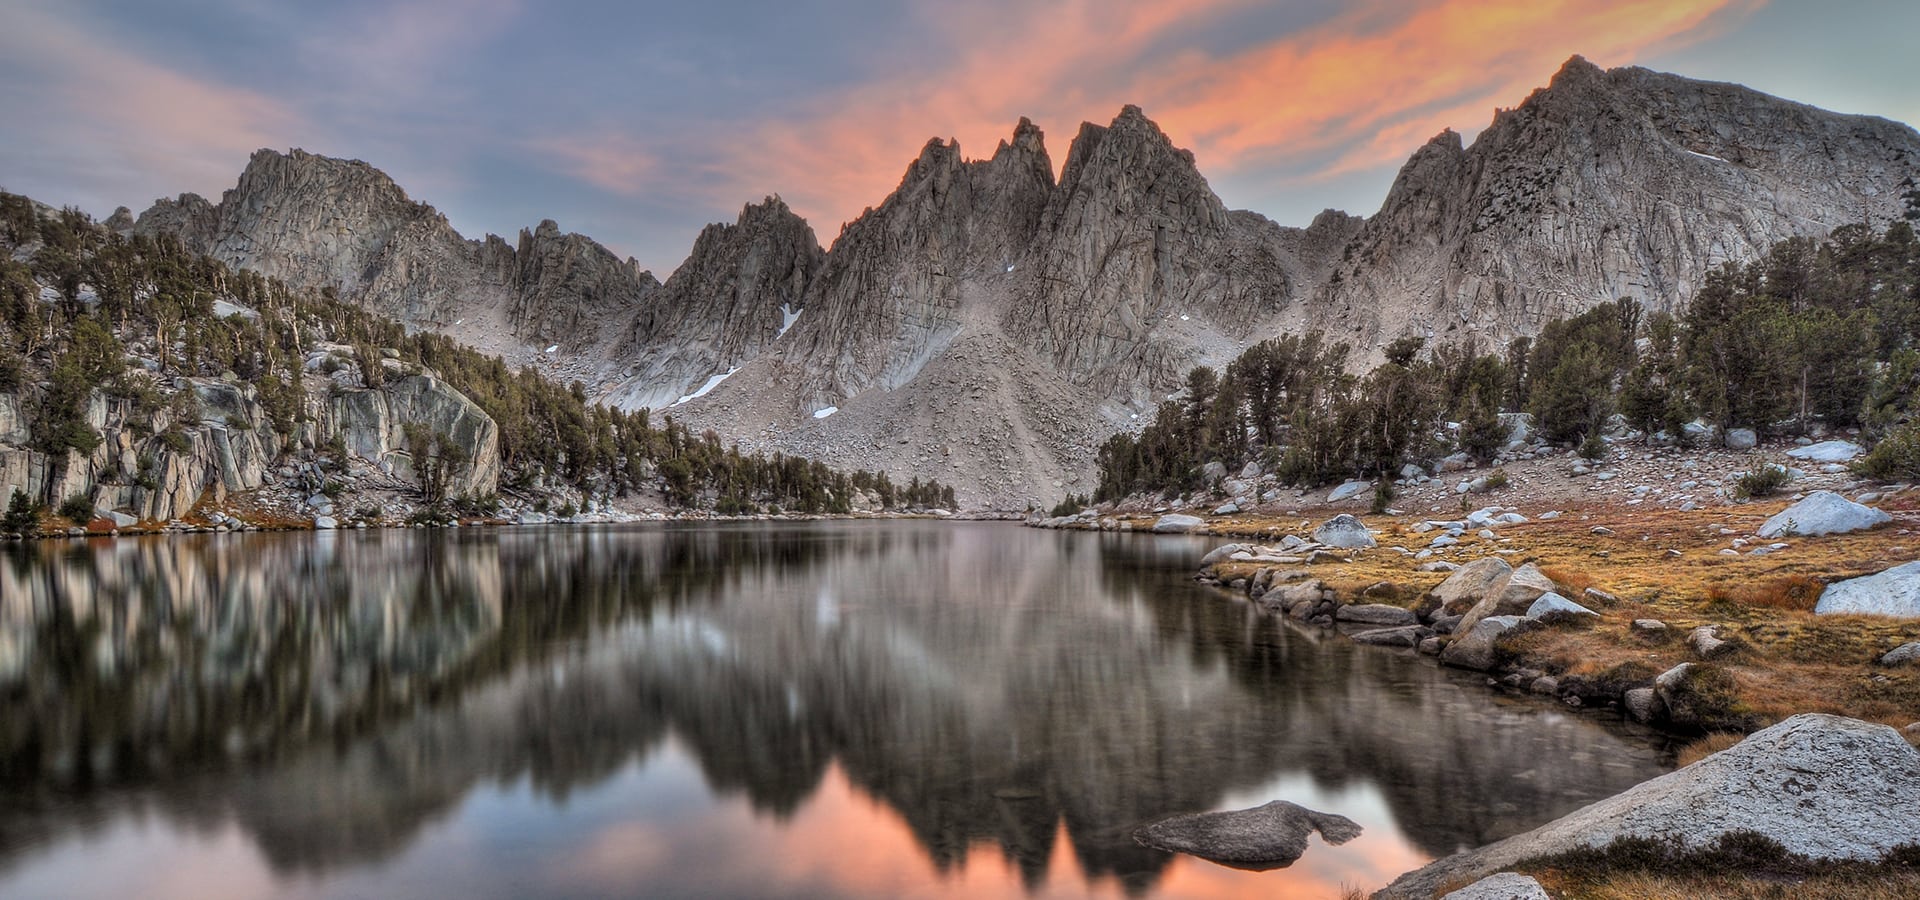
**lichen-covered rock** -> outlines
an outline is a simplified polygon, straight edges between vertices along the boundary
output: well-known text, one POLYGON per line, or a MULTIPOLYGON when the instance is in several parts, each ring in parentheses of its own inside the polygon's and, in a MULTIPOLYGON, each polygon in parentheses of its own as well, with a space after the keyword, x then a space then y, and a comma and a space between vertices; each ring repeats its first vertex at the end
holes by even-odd
POLYGON ((1597 613, 1554 592, 1548 592, 1535 600, 1524 613, 1524 619, 1543 619, 1556 616, 1597 616, 1597 613))
POLYGON ((1372 533, 1361 520, 1351 515, 1342 514, 1327 521, 1313 532, 1312 538, 1315 542, 1331 547, 1346 549, 1372 548, 1376 546, 1376 541, 1372 533))
POLYGON ((1428 594, 1448 613, 1459 614, 1467 611, 1484 599, 1493 588, 1504 581, 1514 570, 1501 558, 1489 556, 1475 561, 1455 570, 1428 594))
POLYGON ((1834 492, 1822 490, 1815 491, 1766 520, 1756 533, 1759 537, 1769 539, 1790 535, 1815 536, 1864 530, 1891 521, 1891 516, 1880 510, 1854 502, 1834 492))
POLYGON ((1495 872, 1525 860, 1583 848, 1601 848, 1620 838, 1648 838, 1671 842, 1679 849, 1703 848, 1732 833, 1754 833, 1775 841, 1789 852, 1820 860, 1878 861, 1895 848, 1920 842, 1920 755, 1894 728, 1831 715, 1801 714, 1750 736, 1738 745, 1520 835, 1447 858, 1400 877, 1375 898, 1430 897, 1438 886, 1495 872))
POLYGON ((1909 618, 1920 617, 1920 560, 1893 567, 1874 574, 1835 582, 1824 589, 1815 607, 1816 614, 1869 614, 1909 618))
POLYGON ((1472 884, 1444 895, 1441 900, 1552 900, 1539 883, 1532 877, 1515 873, 1499 873, 1482 879, 1472 884))

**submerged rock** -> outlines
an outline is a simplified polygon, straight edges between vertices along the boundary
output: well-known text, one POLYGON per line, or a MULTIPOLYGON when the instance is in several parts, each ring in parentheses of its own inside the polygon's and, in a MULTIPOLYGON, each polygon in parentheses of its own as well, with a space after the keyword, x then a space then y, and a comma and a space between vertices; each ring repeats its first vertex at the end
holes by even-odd
POLYGON ((1780 844, 1786 851, 1819 860, 1879 861, 1897 847, 1920 841, 1920 752, 1891 727, 1825 714, 1800 714, 1754 734, 1733 747, 1525 833, 1442 860, 1402 876, 1375 898, 1431 897, 1441 885, 1496 872, 1524 860, 1585 848, 1603 848, 1621 837, 1664 840, 1683 850, 1704 848, 1733 832, 1758 834, 1780 844))
POLYGON ((1767 520, 1757 532, 1758 537, 1770 539, 1788 535, 1815 536, 1856 531, 1873 527, 1892 520, 1888 513, 1848 500, 1833 491, 1816 491, 1767 520))
POLYGON ((1305 851, 1310 834, 1317 830, 1330 845, 1340 845, 1361 835, 1361 826, 1346 817, 1311 810, 1286 801, 1276 801, 1247 810, 1176 815, 1142 827, 1133 832, 1138 844, 1166 851, 1187 853, 1231 867, 1257 871, 1285 867, 1296 861, 1305 851))

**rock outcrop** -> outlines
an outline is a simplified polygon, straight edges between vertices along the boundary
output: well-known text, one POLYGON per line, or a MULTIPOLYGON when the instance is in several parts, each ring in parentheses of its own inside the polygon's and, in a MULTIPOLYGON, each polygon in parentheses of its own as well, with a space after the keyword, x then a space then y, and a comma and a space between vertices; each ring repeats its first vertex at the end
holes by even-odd
POLYGON ((1525 860, 1582 848, 1603 848, 1619 838, 1647 838, 1669 842, 1678 850, 1705 848, 1729 833, 1755 833, 1775 841, 1789 852, 1814 859, 1877 861, 1897 847, 1920 843, 1920 820, 1911 811, 1920 807, 1920 753, 1890 727, 1830 715, 1802 714, 1752 735, 1736 746, 1525 833, 1432 864, 1401 877, 1375 898, 1430 897, 1440 885, 1490 874, 1525 860))
POLYGON ((1446 894, 1441 900, 1552 900, 1538 881, 1531 877, 1514 873, 1502 873, 1486 877, 1468 886, 1446 894))
POLYGON ((339 392, 332 400, 333 422, 348 450, 378 465, 384 472, 415 480, 420 467, 407 433, 409 427, 425 429, 425 434, 443 437, 457 451, 446 457, 446 495, 480 497, 495 493, 500 473, 497 423, 472 401, 434 377, 415 375, 395 380, 375 389, 339 392))
POLYGON ((197 413, 182 418, 172 407, 142 411, 134 401, 94 392, 87 407, 87 423, 103 438, 91 453, 49 454, 34 448, 32 430, 20 412, 20 395, 0 394, 0 504, 14 491, 23 491, 37 503, 54 505, 75 497, 87 500, 104 519, 155 522, 182 520, 206 496, 255 491, 272 483, 291 482, 316 492, 325 481, 310 459, 315 448, 336 440, 368 465, 403 483, 417 480, 406 437, 407 425, 422 427, 448 448, 447 495, 481 497, 495 492, 500 471, 497 424, 477 405, 434 377, 413 375, 396 378, 377 388, 338 391, 316 386, 304 397, 304 422, 278 427, 254 386, 213 379, 177 379, 174 389, 193 392, 197 413))

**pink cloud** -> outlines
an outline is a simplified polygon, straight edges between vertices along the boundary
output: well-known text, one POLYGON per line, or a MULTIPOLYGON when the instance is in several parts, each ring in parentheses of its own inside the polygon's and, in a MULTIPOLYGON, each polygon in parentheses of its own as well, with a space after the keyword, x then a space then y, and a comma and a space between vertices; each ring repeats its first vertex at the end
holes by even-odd
POLYGON ((553 135, 532 139, 525 143, 530 149, 546 157, 554 169, 607 191, 627 197, 643 197, 659 189, 658 179, 664 173, 650 142, 613 131, 602 131, 584 136, 553 135))

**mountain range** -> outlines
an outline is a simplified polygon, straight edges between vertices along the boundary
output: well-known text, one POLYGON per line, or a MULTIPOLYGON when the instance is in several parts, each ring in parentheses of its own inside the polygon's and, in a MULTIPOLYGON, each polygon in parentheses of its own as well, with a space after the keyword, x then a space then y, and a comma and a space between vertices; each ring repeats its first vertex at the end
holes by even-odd
POLYGON ((107 220, 122 231, 176 234, 190 249, 297 284, 331 289, 376 311, 583 385, 590 396, 627 409, 652 408, 750 449, 804 454, 841 466, 917 473, 954 484, 965 508, 1022 509, 1090 488, 1095 448, 1108 435, 1144 422, 1194 365, 1222 365, 1256 340, 1313 329, 1353 345, 1359 362, 1402 335, 1495 345, 1602 302, 1629 296, 1652 310, 1682 304, 1717 265, 1754 259, 1776 241, 1914 214, 1920 135, 1903 123, 1825 111, 1751 90, 1630 67, 1603 70, 1577 56, 1515 108, 1500 111, 1470 145, 1448 129, 1414 152, 1371 217, 1327 210, 1302 229, 1223 205, 1188 153, 1133 105, 1105 125, 1081 125, 1056 176, 1042 131, 1023 118, 988 157, 968 159, 955 141, 929 140, 889 196, 844 226, 828 248, 778 196, 745 206, 734 223, 707 226, 666 281, 550 220, 509 239, 468 239, 368 163, 261 149, 217 204, 192 193, 107 220))

